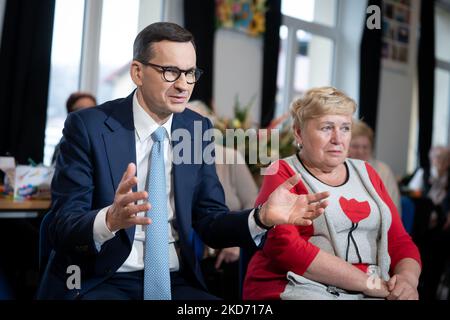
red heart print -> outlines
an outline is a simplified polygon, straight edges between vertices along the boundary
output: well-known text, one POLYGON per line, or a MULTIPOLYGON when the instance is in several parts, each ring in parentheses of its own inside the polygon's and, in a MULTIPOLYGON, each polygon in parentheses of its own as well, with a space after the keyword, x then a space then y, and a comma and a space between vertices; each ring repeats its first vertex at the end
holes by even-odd
POLYGON ((362 220, 368 217, 370 213, 370 206, 368 202, 369 201, 360 202, 355 199, 352 199, 348 200, 344 197, 340 196, 339 201, 340 205, 343 211, 352 222, 356 224, 357 223, 362 220))

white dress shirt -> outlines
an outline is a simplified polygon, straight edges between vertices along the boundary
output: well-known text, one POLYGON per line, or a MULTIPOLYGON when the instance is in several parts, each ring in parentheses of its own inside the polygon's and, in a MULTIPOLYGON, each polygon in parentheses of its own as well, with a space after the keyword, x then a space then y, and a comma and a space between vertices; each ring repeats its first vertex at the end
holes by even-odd
MULTIPOLYGON (((137 191, 144 191, 148 172, 149 158, 151 149, 153 142, 151 135, 160 125, 140 106, 135 92, 133 99, 133 116, 135 128, 137 179, 138 179, 137 191)), ((166 130, 168 138, 164 140, 164 153, 168 212, 169 255, 170 271, 179 271, 179 260, 175 248, 175 242, 178 238, 178 235, 172 226, 175 214, 172 168, 172 147, 170 142, 171 136, 171 130, 173 115, 171 115, 167 121, 162 125, 166 130)), ((116 272, 130 272, 144 269, 144 254, 145 226, 136 225, 134 239, 131 252, 126 260, 116 272)), ((115 232, 111 232, 106 225, 106 214, 109 206, 99 211, 94 221, 93 232, 93 238, 98 250, 100 250, 102 244, 115 236, 115 232)), ((266 230, 256 226, 252 212, 248 218, 249 225, 249 229, 256 244, 260 243, 262 237, 266 230)), ((143 212, 139 212, 139 217, 146 214, 143 212)))

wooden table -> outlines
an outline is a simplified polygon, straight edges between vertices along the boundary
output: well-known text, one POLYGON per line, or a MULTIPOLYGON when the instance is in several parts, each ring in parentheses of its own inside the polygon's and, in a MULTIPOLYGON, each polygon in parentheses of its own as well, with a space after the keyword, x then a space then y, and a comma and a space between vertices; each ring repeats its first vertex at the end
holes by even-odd
POLYGON ((15 201, 11 199, 7 198, 0 198, 0 218, 33 218, 45 213, 50 208, 51 200, 33 200, 15 201))

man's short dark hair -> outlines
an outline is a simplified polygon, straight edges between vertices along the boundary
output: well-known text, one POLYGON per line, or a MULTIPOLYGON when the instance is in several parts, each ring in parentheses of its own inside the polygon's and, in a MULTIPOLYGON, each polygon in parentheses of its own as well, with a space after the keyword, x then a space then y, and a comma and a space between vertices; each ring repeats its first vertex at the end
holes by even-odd
POLYGON ((148 62, 153 56, 152 44, 158 42, 166 40, 176 42, 191 42, 195 48, 194 37, 189 31, 174 23, 166 22, 158 22, 150 25, 143 29, 137 36, 134 42, 133 51, 133 59, 142 62, 148 62))
POLYGON ((78 100, 82 99, 83 98, 90 98, 94 103, 95 106, 97 103, 96 98, 91 94, 87 92, 73 92, 69 97, 66 102, 66 105, 67 113, 70 113, 74 111, 74 106, 78 100))

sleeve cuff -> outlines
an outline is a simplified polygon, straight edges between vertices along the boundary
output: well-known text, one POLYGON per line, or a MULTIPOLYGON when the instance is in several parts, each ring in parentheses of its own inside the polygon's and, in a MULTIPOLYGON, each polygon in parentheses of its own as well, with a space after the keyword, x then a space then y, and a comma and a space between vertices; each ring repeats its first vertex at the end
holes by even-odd
POLYGON ((96 216, 94 221, 93 228, 93 237, 97 250, 100 251, 100 249, 104 242, 108 241, 114 237, 116 232, 111 232, 108 228, 106 224, 106 214, 110 206, 109 206, 100 210, 96 216))
POLYGON ((259 246, 263 237, 267 231, 267 230, 260 227, 256 224, 254 217, 254 213, 255 209, 253 209, 250 213, 248 219, 249 230, 252 238, 257 246, 259 246))

